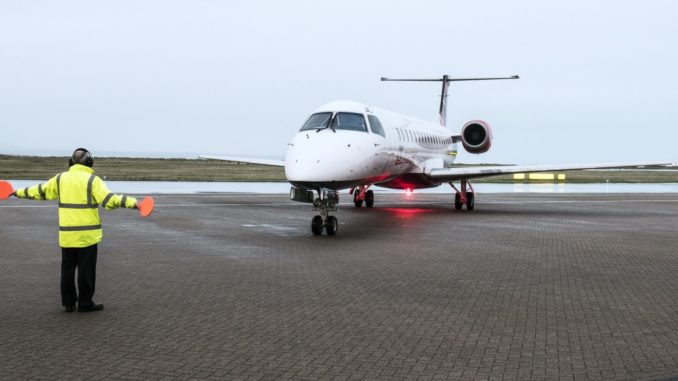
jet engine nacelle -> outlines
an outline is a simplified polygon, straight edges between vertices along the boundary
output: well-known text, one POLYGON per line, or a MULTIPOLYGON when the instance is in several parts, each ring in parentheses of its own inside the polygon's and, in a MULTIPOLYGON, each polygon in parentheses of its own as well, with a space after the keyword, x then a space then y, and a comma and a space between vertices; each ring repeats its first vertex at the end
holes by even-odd
POLYGON ((486 152, 490 149, 492 138, 492 129, 488 123, 480 120, 474 120, 466 123, 461 130, 461 139, 464 149, 470 153, 474 154, 478 154, 486 152))

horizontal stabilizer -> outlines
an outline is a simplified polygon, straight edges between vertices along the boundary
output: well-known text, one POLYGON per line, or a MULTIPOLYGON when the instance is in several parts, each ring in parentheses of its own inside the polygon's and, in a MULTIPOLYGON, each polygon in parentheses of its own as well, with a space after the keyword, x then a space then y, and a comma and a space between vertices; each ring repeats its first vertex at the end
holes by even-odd
POLYGON ((204 155, 200 155, 199 158, 202 159, 206 159, 219 160, 240 163, 255 164, 273 166, 280 167, 284 167, 284 161, 282 160, 269 159, 259 158, 249 158, 229 156, 220 156, 204 155))
POLYGON ((507 174, 552 171, 584 170, 589 169, 603 169, 630 168, 654 166, 665 166, 672 165, 672 163, 599 163, 597 164, 580 164, 548 165, 531 165, 509 166, 486 166, 432 169, 429 175, 432 180, 437 181, 444 182, 467 179, 495 176, 507 174))

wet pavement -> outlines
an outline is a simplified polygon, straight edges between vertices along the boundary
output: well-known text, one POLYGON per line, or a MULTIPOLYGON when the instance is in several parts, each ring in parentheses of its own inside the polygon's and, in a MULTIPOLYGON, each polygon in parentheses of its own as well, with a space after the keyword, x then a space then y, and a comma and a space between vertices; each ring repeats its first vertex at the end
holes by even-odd
POLYGON ((309 229, 313 214, 308 205, 289 201, 286 195, 243 194, 157 195, 155 215, 143 220, 133 210, 102 211, 105 238, 100 247, 95 301, 106 304, 103 312, 87 314, 65 313, 60 306, 56 210, 54 203, 11 199, 0 204, 0 374, 7 379, 453 379, 521 380, 526 379, 659 379, 678 375, 678 195, 669 194, 479 194, 475 211, 453 211, 450 194, 378 194, 374 209, 355 209, 350 202, 340 205, 338 235, 314 237, 309 229))

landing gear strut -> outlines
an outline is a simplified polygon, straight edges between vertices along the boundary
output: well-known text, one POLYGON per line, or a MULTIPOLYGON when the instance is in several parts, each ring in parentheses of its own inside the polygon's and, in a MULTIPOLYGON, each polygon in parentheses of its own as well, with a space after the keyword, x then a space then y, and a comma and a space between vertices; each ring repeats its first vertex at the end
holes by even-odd
POLYGON ((368 190, 369 186, 370 185, 366 186, 362 185, 364 186, 359 186, 353 189, 351 193, 353 193, 355 206, 358 208, 362 207, 364 200, 366 207, 370 208, 374 206, 374 194, 372 190, 368 190))
POLYGON ((474 205, 475 193, 472 185, 469 180, 463 179, 461 181, 461 191, 457 189, 453 183, 449 183, 456 192, 454 205, 456 210, 461 210, 465 203, 467 210, 471 211, 474 209, 474 205), (467 191, 467 187, 471 189, 467 191))
POLYGON ((333 236, 338 232, 338 221, 336 217, 329 215, 330 212, 337 211, 338 197, 338 193, 335 191, 327 189, 322 189, 318 191, 319 197, 313 200, 313 210, 321 212, 320 214, 313 217, 311 225, 311 229, 314 235, 321 235, 324 228, 329 236, 333 236))

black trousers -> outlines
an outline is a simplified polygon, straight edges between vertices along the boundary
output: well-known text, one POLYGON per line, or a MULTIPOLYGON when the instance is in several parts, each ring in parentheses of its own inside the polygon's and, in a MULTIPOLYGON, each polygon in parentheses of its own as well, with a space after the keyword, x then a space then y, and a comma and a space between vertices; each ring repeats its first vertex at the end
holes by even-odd
POLYGON ((62 305, 66 307, 75 305, 77 300, 79 307, 86 307, 94 304, 92 299, 95 289, 97 252, 97 244, 83 248, 62 248, 61 281, 61 287, 62 305), (75 277, 76 267, 77 269, 77 285, 78 287, 76 292, 75 277))

